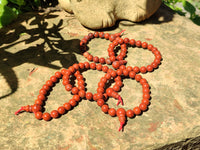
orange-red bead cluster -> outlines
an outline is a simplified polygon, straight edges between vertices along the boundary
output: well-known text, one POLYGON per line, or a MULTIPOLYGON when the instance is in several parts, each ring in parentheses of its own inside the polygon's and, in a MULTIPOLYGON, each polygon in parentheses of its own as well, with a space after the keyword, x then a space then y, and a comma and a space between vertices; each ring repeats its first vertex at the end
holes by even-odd
POLYGON ((100 32, 90 33, 81 40, 80 44, 80 48, 83 54, 91 63, 87 62, 79 63, 74 64, 67 69, 63 69, 60 71, 58 71, 52 76, 46 82, 39 91, 39 94, 36 99, 34 105, 29 105, 21 107, 17 112, 15 112, 16 115, 22 111, 30 112, 34 113, 36 118, 40 120, 41 119, 48 121, 53 118, 57 118, 69 111, 79 103, 83 99, 92 100, 96 101, 98 106, 100 106, 102 111, 108 114, 113 117, 118 116, 120 122, 120 126, 119 131, 122 130, 127 118, 127 117, 132 118, 136 115, 140 115, 142 112, 147 110, 149 104, 150 96, 150 87, 146 79, 142 77, 139 73, 144 73, 151 72, 159 66, 162 58, 160 53, 157 48, 152 45, 145 42, 137 41, 130 39, 126 38, 122 39, 121 35, 124 31, 116 34, 111 34, 100 32), (110 108, 106 102, 110 96, 118 100, 117 105, 124 104, 122 98, 118 93, 123 85, 123 79, 127 78, 134 79, 142 85, 143 98, 142 99, 140 105, 126 111, 124 108, 118 108, 116 111, 114 108, 110 108), (43 107, 48 94, 60 79, 62 79, 62 83, 65 87, 66 91, 70 91, 73 96, 69 101, 63 104, 63 106, 58 107, 57 110, 53 110, 49 113, 47 112, 43 113, 43 107), (123 59, 127 56, 127 47, 136 47, 140 48, 147 49, 152 52, 155 56, 154 61, 149 65, 140 67, 136 66, 126 66, 127 62, 123 59), (87 43, 94 38, 104 38, 111 41, 107 50, 108 52, 108 58, 93 56, 87 51, 87 43), (89 69, 103 71, 105 74, 98 83, 98 87, 95 93, 87 92, 86 87, 85 80, 81 72, 87 71, 89 69), (116 83, 111 87, 106 87, 110 80, 112 80, 116 83), (117 56, 115 48, 120 45, 120 52, 117 56), (77 86, 71 82, 73 77, 76 79, 77 86), (108 65, 112 65, 113 69, 109 68, 108 65))

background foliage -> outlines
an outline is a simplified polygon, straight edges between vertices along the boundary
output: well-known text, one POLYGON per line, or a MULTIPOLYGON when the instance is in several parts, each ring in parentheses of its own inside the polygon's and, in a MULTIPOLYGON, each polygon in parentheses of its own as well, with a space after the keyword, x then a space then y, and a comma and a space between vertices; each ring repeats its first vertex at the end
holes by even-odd
MULTIPOLYGON (((19 14, 29 11, 33 11, 37 10, 42 7, 47 7, 51 4, 56 2, 57 4, 57 0, 0 0, 0 28, 1 28, 16 19, 19 14)), ((196 10, 200 10, 200 4, 199 0, 189 0, 191 1, 185 0, 163 0, 164 5, 165 4, 179 14, 183 16, 187 16, 185 15, 189 13, 190 15, 189 17, 195 24, 200 25, 200 17, 196 12, 196 10)))
POLYGON ((25 12, 41 10, 39 9, 43 8, 53 6, 59 2, 56 0, 0 0, 0 28, 8 24, 17 18, 18 15, 25 12))
POLYGON ((195 24, 200 25, 200 1, 198 0, 189 0, 191 1, 187 0, 163 0, 164 4, 171 8, 172 9, 180 15, 185 16, 188 14, 189 14, 189 17, 195 24))
POLYGON ((40 6, 41 6, 40 0, 0 0, 0 29, 3 25, 4 26, 8 24, 12 21, 17 18, 18 15, 24 12, 31 11, 35 10, 36 9, 40 6))

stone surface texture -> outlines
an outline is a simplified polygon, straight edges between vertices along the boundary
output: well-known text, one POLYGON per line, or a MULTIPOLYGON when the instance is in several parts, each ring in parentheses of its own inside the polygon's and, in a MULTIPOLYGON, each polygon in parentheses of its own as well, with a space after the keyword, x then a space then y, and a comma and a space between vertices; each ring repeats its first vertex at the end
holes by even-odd
POLYGON ((114 26, 117 20, 127 20, 135 22, 139 22, 144 20, 148 18, 160 7, 161 1, 162 0, 94 0, 59 0, 59 2, 64 9, 68 12, 70 13, 74 13, 75 17, 80 21, 80 23, 88 28, 93 29, 97 29, 106 28, 114 26))
MULTIPOLYGON (((188 19, 175 14, 163 5, 154 15, 144 22, 138 23, 134 23, 122 21, 110 30, 104 32, 117 33, 124 29, 126 30, 123 38, 127 37, 137 40, 145 41, 157 47, 161 53, 163 58, 162 63, 158 69, 153 72, 141 75, 147 79, 151 87, 151 104, 148 111, 145 112, 140 116, 128 120, 123 132, 118 132, 119 122, 117 117, 113 118, 103 113, 96 103, 83 100, 71 111, 59 118, 49 122, 36 120, 33 114, 24 112, 17 116, 13 113, 23 105, 32 105, 38 94, 39 90, 42 86, 57 70, 68 67, 74 63, 83 62, 87 61, 81 54, 79 50, 79 42, 84 36, 93 31, 83 27, 80 23, 74 16, 63 11, 52 12, 47 14, 41 13, 28 13, 21 16, 12 24, 0 30, 0 123, 0 149, 5 150, 21 150, 25 149, 33 150, 37 149, 46 150, 81 150, 85 149, 90 150, 100 149, 119 150, 150 150, 159 148, 163 146, 190 138, 196 137, 200 135, 200 86, 200 27, 194 24, 188 19)), ((123 88, 120 93, 124 100, 125 105, 120 107, 127 109, 131 109, 139 104, 142 97, 142 88, 135 80, 125 79, 123 88)), ((46 103, 45 108, 47 112, 57 108, 71 99, 72 95, 66 91, 60 81, 53 89, 46 103)), ((126 59, 129 66, 143 66, 148 64, 153 61, 154 57, 150 51, 139 48, 129 48, 126 59)), ((102 39, 95 39, 88 44, 89 50, 93 55, 106 57, 109 41, 102 39)), ((94 92, 97 87, 97 83, 104 74, 104 73, 92 70, 82 73, 86 79, 88 91, 94 92)), ((112 107, 117 108, 115 99, 110 98, 108 104, 112 107)))

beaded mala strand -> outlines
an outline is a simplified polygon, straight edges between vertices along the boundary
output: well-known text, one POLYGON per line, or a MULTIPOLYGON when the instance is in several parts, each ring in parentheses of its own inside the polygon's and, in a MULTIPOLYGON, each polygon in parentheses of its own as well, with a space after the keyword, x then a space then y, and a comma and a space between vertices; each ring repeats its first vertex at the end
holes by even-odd
MULTIPOLYGON (((130 39, 126 38, 124 40, 119 37, 118 37, 110 44, 109 45, 108 52, 109 58, 111 63, 107 63, 107 64, 111 64, 112 63, 113 68, 117 69, 116 73, 117 71, 118 79, 120 75, 128 76, 131 78, 135 78, 136 81, 140 82, 143 88, 143 98, 141 103, 139 107, 135 107, 133 108, 135 109, 126 111, 122 108, 119 108, 117 111, 113 108, 109 108, 108 104, 104 104, 104 100, 101 99, 97 100, 97 104, 102 107, 101 108, 104 113, 109 113, 112 117, 116 115, 116 113, 118 117, 120 122, 120 126, 119 131, 122 130, 123 127, 126 121, 126 116, 130 118, 131 118, 135 115, 139 115, 142 111, 146 111, 149 104, 150 94, 149 84, 148 84, 146 79, 142 78, 141 75, 136 74, 140 72, 144 74, 144 73, 151 72, 159 66, 162 58, 160 53, 157 49, 157 48, 152 45, 148 45, 146 42, 136 41, 134 39, 128 40, 130 39), (142 47, 143 49, 147 49, 152 52, 155 56, 155 58, 153 62, 149 65, 140 67, 136 66, 132 68, 133 67, 129 66, 126 68, 123 64, 121 67, 121 64, 117 61, 114 60, 120 60, 124 59, 125 56, 127 51, 126 46, 130 46, 134 47, 135 46, 139 48, 142 47), (121 52, 116 58, 115 56, 114 49, 119 43, 121 46, 121 52)), ((115 94, 116 92, 120 90, 120 88, 118 85, 114 85, 113 88, 109 88, 105 91, 108 96, 112 96, 114 97, 119 95, 115 94)), ((86 53, 88 54, 84 56, 87 58, 90 54, 86 53)), ((96 36, 99 33, 95 32, 96 36)), ((87 59, 92 62, 92 59, 87 59)), ((105 35, 103 34, 101 33, 101 35, 105 35)), ((95 57, 89 56, 93 58, 95 57)), ((99 87, 97 88, 101 88, 103 87, 99 87)), ((87 43, 86 41, 85 44, 87 43)), ((123 105, 123 100, 122 103, 123 105)))
MULTIPOLYGON (((115 71, 111 69, 109 70, 107 66, 102 66, 101 64, 97 64, 93 63, 85 62, 83 63, 75 64, 71 66, 67 69, 62 69, 61 72, 56 72, 55 75, 50 78, 43 86, 39 91, 39 95, 38 95, 34 105, 29 105, 21 107, 18 111, 15 112, 15 115, 19 114, 22 111, 31 112, 35 113, 35 117, 40 120, 43 119, 47 121, 51 120, 53 118, 57 118, 61 115, 65 114, 65 112, 71 110, 72 107, 75 107, 82 98, 85 98, 89 100, 96 100, 100 98, 104 98, 108 96, 107 95, 98 93, 93 95, 90 91, 86 93, 85 88, 85 82, 82 74, 80 73, 83 71, 89 70, 90 69, 102 71, 106 73, 108 71, 111 71, 109 72, 115 71), (72 99, 69 100, 69 102, 64 104, 56 110, 53 110, 50 114, 48 113, 42 113, 43 105, 47 94, 51 89, 62 77, 62 83, 65 87, 66 91, 70 91, 74 95, 72 99), (74 86, 70 83, 70 79, 73 75, 75 76, 77 81, 78 87, 74 86)), ((119 96, 117 97, 118 101, 121 101, 121 97, 119 96)), ((112 77, 110 75, 110 77, 106 74, 105 77, 110 78, 112 77)), ((96 90, 99 91, 99 88, 96 90)))
MULTIPOLYGON (((115 61, 114 55, 115 57, 114 47, 118 45, 119 44, 115 42, 117 38, 119 41, 123 41, 122 40, 120 37, 125 30, 122 30, 120 33, 112 34, 100 32, 95 32, 94 34, 90 33, 81 40, 80 45, 80 49, 82 52, 84 57, 88 59, 88 61, 92 61, 96 63, 98 63, 105 64, 105 63, 109 65, 112 64, 113 61, 115 61), (109 44, 109 48, 107 49, 109 58, 102 58, 104 57, 99 58, 98 56, 93 56, 88 52, 87 51, 87 45, 93 38, 105 38, 105 39, 110 41, 113 42, 109 44)), ((118 60, 123 60, 123 58, 127 55, 122 55, 127 51, 126 48, 125 49, 124 45, 121 45, 121 53, 117 56, 118 60)))
MULTIPOLYGON (((111 88, 107 88, 105 93, 106 93, 108 97, 112 97, 115 98, 119 96, 117 93, 120 89, 122 85, 121 76, 122 76, 125 78, 129 78, 134 79, 142 85, 143 91, 143 98, 139 107, 134 107, 133 110, 130 109, 126 111, 122 108, 118 108, 116 111, 114 108, 109 108, 109 105, 104 103, 105 100, 99 99, 97 101, 97 105, 101 107, 101 109, 104 113, 108 113, 110 116, 114 117, 117 115, 119 119, 120 123, 120 126, 119 131, 122 130, 123 127, 126 121, 126 117, 133 118, 135 114, 136 115, 140 115, 142 111, 146 111, 149 104, 150 96, 150 89, 149 84, 148 84, 146 79, 142 78, 142 76, 138 74, 137 74, 133 71, 129 71, 128 75, 122 73, 121 75, 114 78, 115 82, 115 85, 111 88)), ((100 80, 99 84, 101 82, 100 80)), ((103 91, 102 94, 104 94, 103 91)), ((128 68, 123 68, 126 69, 128 68)))
MULTIPOLYGON (((61 80, 61 77, 65 77, 60 73, 64 70, 60 70, 62 71, 60 72, 56 72, 55 75, 50 78, 50 80, 47 80, 45 84, 43 86, 39 91, 39 96, 38 94, 36 101, 35 99, 35 104, 33 105, 22 106, 19 110, 15 112, 15 115, 19 114, 22 111, 31 112, 35 113, 35 117, 40 120, 43 119, 46 121, 48 121, 52 119, 53 118, 57 118, 61 115, 65 114, 67 110, 68 111, 72 109, 71 108, 76 106, 79 101, 81 100, 81 96, 76 94, 74 95, 72 99, 70 99, 68 103, 63 104, 63 106, 61 106, 56 110, 51 111, 51 113, 50 114, 46 112, 46 113, 43 114, 42 111, 43 108, 42 108, 46 99, 46 96, 47 94, 55 84, 56 83, 57 83, 60 78, 61 80)), ((65 81, 64 79, 63 82, 65 81)))
MULTIPOLYGON (((113 117, 116 115, 118 116, 120 122, 120 126, 119 131, 122 130, 124 125, 126 121, 126 116, 130 118, 131 118, 135 115, 138 115, 142 113, 140 112, 147 110, 147 106, 149 105, 150 93, 149 85, 146 80, 147 79, 142 78, 141 75, 135 75, 140 72, 143 73, 145 73, 150 72, 157 68, 162 58, 160 52, 156 49, 158 48, 153 47, 153 45, 148 45, 146 42, 136 41, 136 43, 134 39, 128 40, 130 39, 126 38, 123 40, 122 41, 120 38, 116 39, 112 42, 115 43, 112 49, 119 44, 124 46, 124 44, 132 46, 142 47, 144 49, 148 48, 148 50, 152 51, 152 52, 155 56, 155 58, 151 65, 147 65, 147 67, 142 66, 141 68, 140 68, 136 66, 132 68, 133 67, 129 66, 126 69, 126 66, 122 65, 120 65, 117 61, 112 63, 113 68, 117 69, 117 71, 116 71, 118 76, 125 75, 123 76, 128 76, 133 79, 134 77, 135 79, 135 80, 141 83, 143 88, 143 99, 139 107, 134 107, 134 109, 133 110, 129 110, 126 112, 123 108, 119 108, 117 111, 113 108, 110 108, 109 110, 109 106, 106 104, 100 105, 103 112, 105 113, 109 113, 109 115, 113 117)), ((118 86, 114 85, 113 88, 108 88, 106 91, 107 95, 109 96, 116 95, 114 94, 117 90, 118 92, 120 89, 118 86)), ((124 58, 126 54, 126 50, 125 53, 121 56, 124 56, 124 58)), ((110 43, 109 47, 111 45, 110 43)))
POLYGON ((50 80, 47 81, 39 91, 39 94, 36 100, 34 105, 22 106, 19 110, 15 112, 16 115, 23 111, 30 112, 34 112, 36 119, 43 119, 47 122, 53 118, 58 118, 59 116, 64 114, 72 108, 76 106, 79 101, 84 98, 90 100, 96 101, 98 106, 100 106, 103 112, 108 114, 113 117, 118 116, 120 123, 119 131, 122 130, 125 123, 127 119, 127 117, 132 118, 136 115, 142 114, 140 112, 146 111, 149 104, 150 96, 150 88, 148 83, 146 79, 142 78, 143 77, 137 73, 144 73, 151 72, 159 66, 162 58, 160 53, 157 48, 150 44, 148 45, 146 42, 136 41, 133 39, 129 40, 128 38, 122 39, 120 36, 125 30, 121 32, 116 34, 111 34, 100 32, 101 33, 95 32, 94 34, 90 33, 81 40, 80 45, 80 50, 83 52, 83 56, 87 58, 89 61, 93 61, 93 63, 86 62, 72 65, 67 69, 62 69, 61 72, 56 72, 55 75, 50 77, 50 80), (121 76, 128 78, 134 79, 142 85, 143 91, 143 98, 139 107, 134 107, 133 110, 130 109, 125 112, 124 108, 118 108, 116 111, 114 108, 110 108, 105 102, 109 97, 114 97, 112 98, 118 99, 117 106, 120 102, 123 106, 123 101, 121 97, 118 93, 123 85, 121 76), (48 112, 42 113, 44 103, 47 94, 51 89, 62 77, 62 82, 65 87, 66 91, 71 91, 73 98, 66 103, 61 106, 56 110, 51 111, 50 115, 48 112), (151 64, 146 66, 138 67, 125 66, 126 62, 124 59, 126 57, 127 49, 129 46, 147 49, 155 55, 155 59, 151 64), (92 39, 98 37, 107 39, 113 42, 109 44, 109 48, 107 49, 109 58, 106 58, 95 56, 94 57, 86 51, 88 42, 92 39), (80 71, 87 70, 89 69, 98 70, 106 73, 104 77, 101 78, 98 84, 97 93, 93 94, 85 91, 85 83, 83 79, 83 76, 80 71), (110 79, 114 79, 115 85, 111 88, 105 89, 105 85, 110 79), (70 83, 70 78, 72 78, 72 74, 76 78, 78 85, 77 87, 71 84, 70 83), (114 51, 115 47, 120 45, 120 52, 117 56, 114 51), (115 70, 102 65, 102 64, 112 65, 115 70))

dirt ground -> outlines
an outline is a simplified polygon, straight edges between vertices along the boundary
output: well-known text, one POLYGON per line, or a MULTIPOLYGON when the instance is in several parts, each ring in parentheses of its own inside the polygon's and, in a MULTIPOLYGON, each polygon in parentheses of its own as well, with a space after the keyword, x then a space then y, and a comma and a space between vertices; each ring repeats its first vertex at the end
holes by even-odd
MULTIPOLYGON (((123 132, 118 132, 119 122, 117 117, 113 118, 103 113, 99 107, 93 102, 83 100, 71 111, 59 118, 47 122, 43 120, 39 121, 35 119, 34 114, 24 112, 17 116, 13 113, 23 105, 32 105, 38 94, 39 90, 46 81, 58 70, 62 68, 67 68, 75 63, 88 61, 81 54, 79 50, 79 42, 84 36, 93 31, 82 26, 74 16, 63 11, 55 11, 47 13, 38 13, 34 12, 21 15, 14 23, 0 30, 0 123, 0 149, 5 150, 39 149, 44 150, 81 150, 85 149, 90 150, 100 149, 121 150, 150 150, 189 138, 200 136, 200 91, 199 85, 200 81, 200 27, 194 24, 188 19, 175 14, 166 7, 162 6, 152 17, 141 23, 133 23, 125 21, 118 22, 115 27, 102 31, 110 33, 117 33, 124 29, 126 30, 123 38, 127 37, 137 40, 145 41, 157 47, 161 53, 163 58, 162 63, 156 71, 142 75, 142 76, 147 79, 151 87, 151 104, 148 110, 141 115, 128 120, 123 132)), ((142 96, 141 87, 135 80, 125 79, 123 88, 120 93, 125 102, 125 106, 119 106, 127 109, 131 109, 140 103, 142 96)), ((66 92, 62 84, 58 82, 49 96, 45 106, 45 111, 49 112, 57 108, 71 99, 72 95, 68 92, 66 92)), ((155 59, 151 52, 138 48, 129 48, 126 60, 128 61, 127 65, 134 66, 146 66, 155 59)), ((95 39, 88 44, 89 50, 93 55, 107 57, 107 49, 109 42, 103 39, 95 39)), ((95 92, 98 82, 104 73, 91 70, 83 73, 87 83, 87 91, 95 92)), ((117 108, 115 99, 109 99, 108 104, 112 107, 117 108)))

